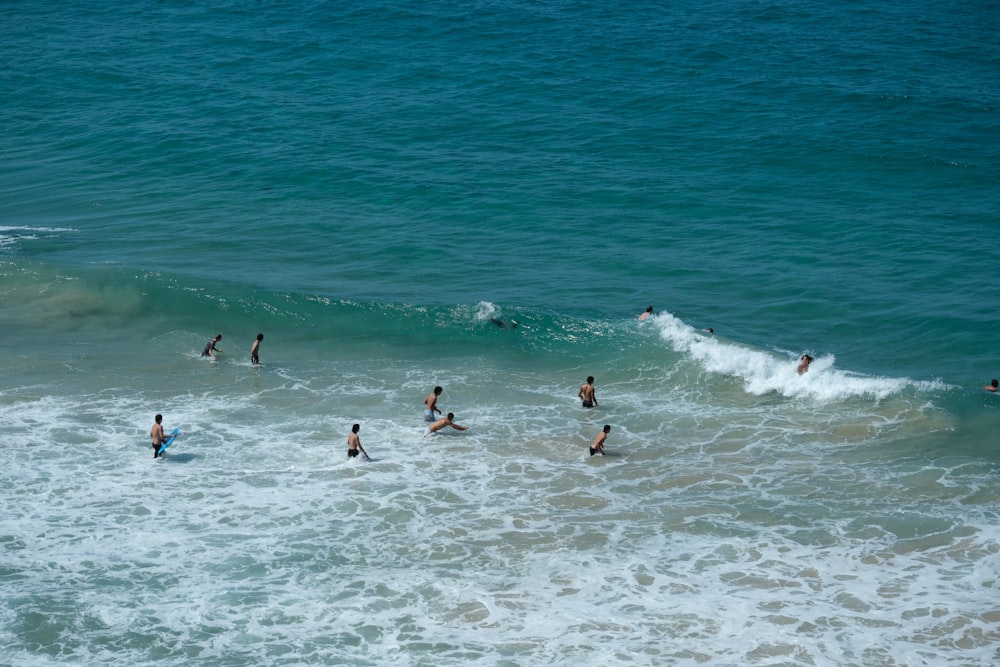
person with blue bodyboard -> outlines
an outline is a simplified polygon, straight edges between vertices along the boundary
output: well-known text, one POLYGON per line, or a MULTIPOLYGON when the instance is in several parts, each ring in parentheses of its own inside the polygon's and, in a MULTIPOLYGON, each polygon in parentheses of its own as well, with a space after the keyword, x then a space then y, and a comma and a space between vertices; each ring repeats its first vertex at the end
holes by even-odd
POLYGON ((149 434, 151 439, 154 452, 154 459, 160 456, 160 451, 165 445, 169 445, 176 435, 177 430, 169 437, 165 436, 162 424, 162 415, 158 413, 155 417, 155 422, 149 434))

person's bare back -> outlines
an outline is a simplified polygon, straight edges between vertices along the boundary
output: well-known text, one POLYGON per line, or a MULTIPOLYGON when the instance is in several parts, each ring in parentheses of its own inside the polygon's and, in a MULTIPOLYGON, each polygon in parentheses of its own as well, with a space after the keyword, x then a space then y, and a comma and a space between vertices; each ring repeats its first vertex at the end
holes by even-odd
POLYGON ((454 423, 454 414, 449 412, 446 417, 439 419, 428 426, 425 435, 431 434, 441 430, 446 427, 449 426, 457 430, 468 430, 468 427, 462 426, 454 423))
POLYGON ((154 459, 159 456, 159 450, 166 439, 164 433, 161 414, 157 414, 149 434, 154 452, 154 459))
POLYGON ((594 376, 588 376, 586 383, 580 386, 578 393, 578 397, 582 400, 582 407, 587 408, 596 407, 598 404, 595 389, 593 385, 594 381, 594 376))
POLYGON ((441 386, 436 386, 432 392, 424 399, 425 410, 424 415, 424 420, 432 423, 435 419, 435 413, 441 414, 441 410, 437 408, 437 400, 443 390, 441 386))
POLYGON ((599 453, 603 456, 605 455, 604 446, 607 436, 611 429, 611 425, 605 425, 602 431, 596 435, 590 447, 589 451, 591 456, 599 453))
POLYGON ((361 444, 360 438, 358 434, 360 428, 360 424, 353 424, 351 433, 348 436, 347 442, 348 446, 348 458, 352 458, 357 456, 359 452, 364 455, 366 460, 370 460, 369 456, 361 444))

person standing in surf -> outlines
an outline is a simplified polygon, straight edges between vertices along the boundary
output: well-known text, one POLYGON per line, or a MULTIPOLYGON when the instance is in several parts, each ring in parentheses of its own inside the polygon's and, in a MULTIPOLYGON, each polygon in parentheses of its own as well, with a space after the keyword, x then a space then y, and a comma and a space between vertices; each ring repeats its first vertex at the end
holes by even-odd
POLYGON ((364 454, 366 460, 370 461, 371 459, 361 444, 360 438, 358 434, 360 428, 360 424, 354 424, 347 440, 348 450, 347 454, 349 458, 357 457, 360 449, 360 453, 364 454))
POLYGON ((258 333, 256 339, 253 343, 250 353, 251 353, 251 365, 259 365, 259 348, 264 336, 262 333, 258 333))
POLYGON ((598 403, 596 397, 595 389, 593 385, 594 381, 594 376, 588 376, 586 382, 580 386, 578 393, 578 398, 580 398, 582 402, 582 407, 587 408, 597 407, 598 403))
POLYGON ((218 334, 208 341, 205 346, 202 353, 201 357, 210 357, 213 361, 216 360, 215 353, 216 352, 222 353, 223 351, 215 346, 222 338, 222 334, 218 334))
POLYGON ((154 423, 149 434, 151 439, 154 452, 153 459, 157 458, 159 455, 159 450, 166 439, 164 435, 164 430, 162 426, 162 414, 156 414, 154 423))
POLYGON ((434 422, 436 418, 434 413, 442 414, 441 410, 437 408, 437 399, 443 391, 443 387, 436 386, 433 391, 424 400, 425 409, 424 414, 424 421, 429 422, 434 422))
POLYGON ((594 439, 590 446, 589 451, 591 457, 598 453, 602 456, 605 456, 604 444, 611 429, 611 425, 604 425, 603 429, 594 439))

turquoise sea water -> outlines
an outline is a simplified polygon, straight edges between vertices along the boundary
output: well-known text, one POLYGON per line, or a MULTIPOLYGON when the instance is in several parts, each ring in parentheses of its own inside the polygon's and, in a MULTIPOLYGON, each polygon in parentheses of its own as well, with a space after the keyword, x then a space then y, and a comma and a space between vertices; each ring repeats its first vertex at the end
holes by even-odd
POLYGON ((999 398, 981 388, 1000 373, 996 342, 1000 255, 1000 16, 989 3, 571 3, 537 2, 334 4, 297 0, 274 7, 241 3, 2 3, 0 15, 0 342, 4 351, 0 395, 0 664, 411 665, 473 664, 978 665, 1000 661, 999 398), (470 428, 422 438, 422 398, 442 384, 441 406, 470 428), (182 434, 163 461, 153 461, 146 435, 156 413, 182 434), (347 460, 345 440, 354 422, 373 461, 347 460), (597 377, 598 409, 582 410, 575 393, 588 374, 597 377), (587 446, 610 423, 607 457, 587 457, 587 446), (223 333, 218 362, 198 358, 212 334, 223 333), (261 367, 249 366, 249 346, 262 331, 261 367), (816 357, 808 374, 794 372, 802 353, 816 357))

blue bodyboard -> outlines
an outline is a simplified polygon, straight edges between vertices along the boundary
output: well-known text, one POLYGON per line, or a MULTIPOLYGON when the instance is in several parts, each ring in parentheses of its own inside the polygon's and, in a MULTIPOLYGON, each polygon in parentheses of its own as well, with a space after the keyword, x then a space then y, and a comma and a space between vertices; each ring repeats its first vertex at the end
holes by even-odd
POLYGON ((179 428, 175 428, 170 434, 168 438, 163 442, 157 453, 158 455, 163 453, 165 449, 169 447, 174 441, 179 432, 179 428))

